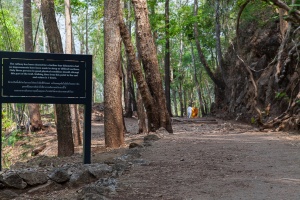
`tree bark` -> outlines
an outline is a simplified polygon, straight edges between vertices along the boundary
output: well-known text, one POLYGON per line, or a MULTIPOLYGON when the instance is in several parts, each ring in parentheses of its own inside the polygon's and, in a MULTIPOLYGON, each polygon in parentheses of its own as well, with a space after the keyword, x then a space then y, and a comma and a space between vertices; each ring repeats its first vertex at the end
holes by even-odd
POLYGON ((178 116, 177 100, 177 91, 175 90, 172 91, 173 96, 174 108, 174 115, 177 116, 178 116))
MULTIPOLYGON (((32 13, 31 4, 31 0, 23 0, 23 9, 24 29, 25 52, 33 52, 33 46, 32 27, 32 16, 31 11, 32 13)), ((32 132, 41 130, 43 126, 40 113, 39 106, 40 108, 39 104, 28 104, 29 115, 31 127, 30 125, 30 128, 32 132)))
POLYGON ((120 30, 123 42, 126 48, 125 48, 127 53, 130 64, 132 68, 132 71, 135 77, 136 81, 138 85, 138 89, 141 94, 147 113, 148 119, 148 127, 149 131, 153 131, 157 130, 160 126, 158 125, 160 124, 158 111, 155 104, 152 96, 146 81, 139 62, 136 57, 134 48, 131 42, 131 38, 129 33, 126 27, 121 15, 120 16, 120 30))
POLYGON ((179 91, 178 91, 180 106, 180 116, 183 117, 185 113, 183 99, 183 92, 182 85, 180 82, 179 87, 179 91))
POLYGON ((142 97, 139 90, 137 92, 137 100, 138 108, 137 112, 138 116, 138 124, 139 128, 138 133, 140 134, 149 132, 147 131, 146 120, 146 114, 144 109, 143 100, 142 102, 142 97))
POLYGON ((104 64, 104 74, 105 72, 104 81, 104 121, 105 143, 107 147, 115 148, 119 147, 124 144, 124 133, 122 105, 122 80, 120 49, 121 51, 121 40, 119 24, 120 0, 105 0, 104 9, 105 7, 104 16, 105 19, 104 24, 105 47, 104 64))
POLYGON ((159 124, 152 124, 157 128, 164 127, 169 133, 173 133, 171 123, 171 119, 166 106, 166 100, 165 95, 163 91, 162 82, 159 70, 157 55, 156 51, 156 47, 153 40, 151 29, 148 16, 147 1, 145 0, 131 0, 134 6, 135 16, 137 31, 138 43, 137 43, 140 57, 142 61, 147 83, 154 100, 154 101, 158 108, 159 112, 159 124))
POLYGON ((32 17, 31 0, 23 0, 23 14, 24 28, 24 32, 25 50, 27 52, 33 52, 33 45, 32 28, 32 17))
POLYGON ((194 56, 194 51, 192 43, 191 46, 191 53, 193 62, 194 70, 194 77, 196 88, 198 95, 200 110, 203 117, 206 114, 204 108, 204 103, 202 97, 201 91, 200 84, 197 77, 197 73, 196 64, 194 56))
POLYGON ((166 39, 165 50, 165 88, 165 92, 167 109, 169 113, 170 116, 172 116, 171 107, 170 87, 170 38, 169 40, 170 35, 169 30, 170 26, 169 21, 169 0, 166 0, 165 3, 165 35, 166 39))
POLYGON ((215 4, 216 8, 215 7, 216 17, 215 21, 216 23, 216 47, 217 55, 218 65, 220 69, 222 77, 223 80, 221 81, 224 82, 226 84, 225 72, 224 70, 223 59, 221 47, 221 41, 220 36, 221 32, 220 20, 220 0, 216 0, 215 4))
POLYGON ((65 28, 66 32, 65 37, 65 53, 67 54, 71 54, 72 52, 72 28, 71 13, 71 9, 70 0, 64 0, 65 6, 65 28))
MULTIPOLYGON (((124 117, 132 117, 133 113, 133 98, 134 96, 133 91, 134 93, 132 82, 132 74, 131 65, 127 54, 127 62, 126 77, 124 87, 124 92, 125 108, 125 112, 124 117)), ((127 12, 126 18, 128 30, 131 39, 131 19, 130 21, 131 14, 131 10, 130 1, 125 1, 124 4, 124 8, 128 9, 127 10, 126 14, 127 12)))
MULTIPOLYGON (((65 0, 65 28, 66 32, 65 39, 65 53, 68 54, 75 53, 74 50, 72 28, 71 11, 71 7, 70 0, 65 0)), ((71 122, 72 124, 72 130, 74 141, 74 145, 77 146, 82 144, 82 135, 79 117, 78 107, 79 106, 75 104, 71 104, 70 106, 69 104, 71 122)))
POLYGON ((59 157, 70 156, 74 154, 74 144, 72 134, 72 129, 70 117, 70 110, 68 105, 60 104, 56 104, 56 110, 58 123, 57 124, 57 130, 58 150, 58 155, 59 157))
POLYGON ((28 104, 29 115, 30 121, 30 130, 33 132, 41 130, 43 128, 43 124, 41 118, 40 109, 40 105, 38 104, 28 104))
MULTIPOLYGON (((74 146, 72 134, 69 105, 65 104, 58 104, 55 106, 55 110, 57 118, 57 122, 58 148, 58 156, 69 156, 74 154, 74 146)), ((55 16, 54 1, 52 0, 41 0, 41 9, 45 31, 47 35, 49 48, 51 53, 63 53, 63 50, 61 36, 57 24, 55 16)))
POLYGON ((70 114, 72 125, 73 136, 74 142, 74 146, 78 146, 82 144, 82 131, 80 123, 78 104, 70 104, 70 114))

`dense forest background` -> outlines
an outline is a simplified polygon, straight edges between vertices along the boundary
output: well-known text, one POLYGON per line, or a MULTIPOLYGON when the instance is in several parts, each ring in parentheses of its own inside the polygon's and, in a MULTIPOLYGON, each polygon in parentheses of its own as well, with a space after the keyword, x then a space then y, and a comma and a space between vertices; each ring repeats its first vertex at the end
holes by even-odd
MULTIPOLYGON (((277 0, 215 0, 211 1, 201 0, 148 0, 147 4, 149 20, 161 77, 166 98, 167 108, 171 116, 185 116, 187 106, 191 105, 200 109, 199 117, 213 114, 223 118, 240 120, 259 125, 261 129, 270 128, 300 130, 300 96, 299 39, 300 25, 299 2, 294 0, 281 1, 277 0)), ((68 52, 79 54, 93 54, 93 103, 104 103, 105 36, 104 31, 106 5, 104 0, 70 0, 72 35, 67 35, 65 1, 55 0, 55 10, 57 23, 62 40, 63 48, 67 54, 68 41, 72 40, 72 50, 68 52)), ((19 0, 1 0, 0 24, 1 33, 0 46, 0 51, 25 51, 24 23, 23 12, 24 2, 19 0)), ((138 109, 140 100, 137 83, 132 73, 127 49, 122 45, 120 55, 122 74, 122 104, 125 117, 131 117, 138 109)), ((47 33, 44 28, 39 0, 30 1, 32 10, 31 14, 33 48, 34 52, 51 52, 47 33)), ((29 116, 27 105, 19 104, 8 104, 3 107, 4 128, 8 128, 14 124, 18 127, 26 126, 29 116)), ((138 42, 138 33, 136 23, 134 7, 130 1, 121 1, 124 22, 129 32, 131 41, 135 46, 138 42)), ((46 114, 53 113, 53 105, 41 105, 40 112, 46 114)))

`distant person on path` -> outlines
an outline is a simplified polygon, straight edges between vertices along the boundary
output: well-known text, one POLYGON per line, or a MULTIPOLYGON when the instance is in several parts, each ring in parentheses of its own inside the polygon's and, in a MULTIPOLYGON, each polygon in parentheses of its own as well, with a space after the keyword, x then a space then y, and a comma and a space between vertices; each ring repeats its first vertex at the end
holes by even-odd
POLYGON ((192 107, 189 105, 187 109, 187 117, 190 118, 191 118, 192 112, 192 107))
POLYGON ((192 118, 197 118, 198 114, 198 108, 197 107, 193 107, 192 110, 192 118))

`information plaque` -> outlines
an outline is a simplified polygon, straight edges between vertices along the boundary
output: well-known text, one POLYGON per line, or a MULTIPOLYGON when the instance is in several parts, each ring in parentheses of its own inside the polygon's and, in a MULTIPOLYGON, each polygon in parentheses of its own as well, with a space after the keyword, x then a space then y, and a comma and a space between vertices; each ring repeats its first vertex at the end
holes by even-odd
MULTIPOLYGON (((0 99, 0 109, 2 112, 2 103, 32 103, 75 104, 82 104, 85 106, 84 139, 83 143, 84 155, 84 163, 87 164, 91 162, 91 121, 92 87, 92 55, 62 54, 37 53, 17 52, 6 52, 0 51, 1 68, 0 73, 1 92, 0 99)), ((2 141, 0 136, 0 170, 2 170, 2 141)), ((0 130, 2 130, 2 119, 0 119, 0 130)))
POLYGON ((3 59, 3 96, 35 96, 52 97, 50 96, 59 97, 85 97, 85 62, 63 61, 54 61, 32 60, 10 59, 3 59))

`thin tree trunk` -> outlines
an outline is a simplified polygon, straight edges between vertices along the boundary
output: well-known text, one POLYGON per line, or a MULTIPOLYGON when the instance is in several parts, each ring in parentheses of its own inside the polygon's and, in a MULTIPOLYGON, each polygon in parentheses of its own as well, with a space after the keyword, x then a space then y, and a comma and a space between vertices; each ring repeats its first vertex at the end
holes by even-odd
POLYGON ((179 92, 178 90, 180 105, 180 116, 183 117, 185 113, 184 109, 184 105, 183 100, 184 102, 183 97, 183 92, 182 85, 180 82, 179 87, 179 92))
POLYGON ((31 5, 31 0, 23 0, 23 14, 24 28, 24 32, 25 50, 27 52, 33 52, 33 48, 32 25, 32 15, 31 10, 32 12, 31 5))
POLYGON ((141 134, 149 132, 147 131, 146 118, 146 114, 144 109, 143 100, 142 102, 142 97, 139 91, 137 91, 137 100, 138 108, 137 112, 138 116, 138 124, 139 128, 138 133, 141 134))
POLYGON ((73 43, 72 36, 72 28, 71 13, 71 9, 70 0, 64 0, 65 6, 65 28, 66 32, 65 37, 65 53, 67 54, 71 54, 72 52, 72 41, 73 43))
MULTIPOLYGON (((133 93, 132 78, 132 74, 131 65, 127 54, 127 65, 126 76, 126 80, 124 86, 125 89, 124 93, 125 107, 125 112, 124 117, 132 117, 133 113, 133 107, 132 109, 133 100, 133 96, 132 91, 133 93)), ((126 18, 129 35, 130 39, 131 37, 131 19, 130 21, 131 14, 131 10, 130 1, 124 2, 124 7, 127 8, 127 13, 126 18)))
POLYGON ((172 90, 173 97, 174 107, 174 115, 177 116, 178 116, 177 100, 177 94, 176 90, 172 90))
POLYGON ((226 84, 225 72, 223 68, 224 68, 223 61, 223 59, 221 47, 220 32, 221 32, 220 27, 220 0, 216 0, 215 2, 216 6, 215 4, 216 20, 215 18, 216 26, 216 47, 218 63, 219 65, 223 81, 222 79, 222 83, 223 82, 226 84))
POLYGON ((76 104, 70 104, 70 115, 72 124, 72 128, 74 141, 74 146, 78 146, 82 144, 82 133, 81 129, 78 109, 78 105, 76 104))
POLYGON ((182 84, 183 86, 184 72, 182 68, 181 70, 182 66, 182 62, 183 50, 183 42, 182 38, 183 38, 182 34, 180 34, 180 41, 179 58, 179 62, 178 66, 179 70, 178 76, 179 82, 178 90, 179 89, 178 93, 180 105, 180 116, 183 117, 185 113, 184 109, 183 98, 183 89, 182 84))
MULTIPOLYGON (((65 104, 58 104, 54 107, 56 108, 57 124, 58 146, 58 156, 69 156, 74 154, 74 147, 72 133, 72 129, 70 117, 70 112, 69 105, 65 104)), ((41 0, 41 10, 43 18, 43 22, 45 29, 47 35, 49 48, 51 53, 63 53, 63 50, 61 36, 57 24, 55 16, 54 1, 52 0, 41 0)))
POLYGON ((185 114, 186 115, 187 115, 186 110, 187 112, 187 93, 185 89, 183 92, 183 106, 185 107, 183 107, 185 114))
POLYGON ((171 107, 170 87, 170 40, 169 27, 170 29, 169 20, 169 0, 166 0, 165 3, 165 35, 166 39, 165 50, 165 88, 166 101, 167 109, 169 113, 170 116, 172 116, 171 107))
POLYGON ((194 77, 196 88, 198 95, 199 102, 200 106, 200 109, 203 117, 205 115, 204 106, 202 105, 204 105, 201 92, 200 84, 197 77, 196 62, 195 63, 194 51, 192 43, 191 46, 191 52, 194 69, 194 77))
POLYGON ((85 30, 86 28, 85 39, 86 43, 85 44, 85 53, 88 54, 89 53, 89 49, 88 36, 89 36, 88 33, 89 32, 88 29, 88 15, 89 5, 87 2, 86 15, 86 25, 85 30))
MULTIPOLYGON (((156 16, 156 10, 157 0, 152 0, 152 4, 149 6, 149 10, 150 12, 149 11, 150 16, 156 16)), ((155 43, 156 43, 158 36, 158 32, 159 31, 155 30, 153 32, 153 39, 155 43)))
MULTIPOLYGON (((65 25, 66 33, 65 40, 66 38, 65 49, 65 53, 67 54, 76 53, 72 51, 74 51, 74 47, 72 29, 71 11, 71 7, 70 0, 65 0, 65 25)), ((70 116, 72 125, 72 129, 74 141, 74 145, 77 146, 82 144, 81 134, 80 123, 79 119, 78 105, 72 104, 69 105, 70 109, 70 116)))
MULTIPOLYGON (((129 93, 133 96, 131 97, 132 103, 132 107, 133 111, 136 111, 137 109, 136 94, 135 96, 136 92, 134 86, 135 82, 133 78, 132 77, 130 88, 131 92, 129 93)), ((131 70, 132 72, 132 69, 131 70)))
MULTIPOLYGON (((32 32, 33 34, 32 27, 32 17, 31 0, 23 0, 23 9, 24 29, 24 33, 25 47, 25 51, 28 52, 33 52, 33 41, 32 32)), ((43 126, 42 122, 39 108, 39 104, 28 104, 29 115, 31 127, 30 125, 30 128, 32 132, 41 130, 43 126)))

